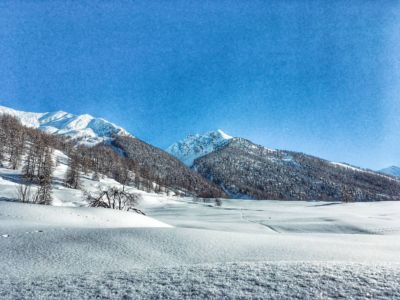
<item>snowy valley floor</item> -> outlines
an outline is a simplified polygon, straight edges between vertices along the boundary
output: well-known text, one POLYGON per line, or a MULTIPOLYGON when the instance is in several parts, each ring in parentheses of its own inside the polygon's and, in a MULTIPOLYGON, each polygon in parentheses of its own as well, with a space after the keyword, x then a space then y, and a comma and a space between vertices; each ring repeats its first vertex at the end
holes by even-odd
POLYGON ((81 207, 52 207, 0 201, 0 299, 75 299, 98 298, 102 299, 185 298, 303 298, 321 299, 342 297, 351 298, 389 299, 400 298, 400 203, 393 202, 377 203, 334 204, 317 202, 242 201, 229 199, 219 207, 213 202, 204 203, 186 199, 171 198, 147 195, 139 206, 147 213, 147 217, 133 213, 81 207))

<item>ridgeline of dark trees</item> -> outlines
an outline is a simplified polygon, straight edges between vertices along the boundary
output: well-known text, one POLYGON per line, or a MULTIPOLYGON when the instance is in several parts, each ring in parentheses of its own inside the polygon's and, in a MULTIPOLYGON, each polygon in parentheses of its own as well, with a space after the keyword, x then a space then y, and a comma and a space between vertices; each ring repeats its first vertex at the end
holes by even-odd
POLYGON ((236 138, 220 149, 194 161, 193 169, 220 186, 233 197, 248 197, 256 199, 341 201, 347 202, 364 201, 400 200, 400 181, 392 177, 369 171, 361 171, 335 165, 328 161, 301 153, 286 151, 272 151, 243 139, 236 138))
POLYGON ((138 139, 127 136, 116 136, 113 142, 113 146, 122 150, 125 156, 136 163, 136 168, 142 176, 156 182, 174 189, 182 189, 191 193, 199 197, 208 198, 227 197, 220 187, 207 180, 197 173, 191 170, 180 161, 164 151, 148 144, 138 139))
POLYGON ((54 149, 60 150, 69 157, 68 168, 64 184, 72 188, 80 188, 80 172, 87 174, 91 173, 94 180, 98 180, 100 176, 105 175, 124 185, 133 186, 145 191, 164 192, 169 193, 171 190, 178 194, 205 197, 219 197, 225 195, 219 187, 209 182, 174 158, 161 150, 144 143, 137 139, 130 137, 123 137, 116 136, 113 145, 99 144, 93 147, 77 146, 74 142, 63 136, 46 134, 37 129, 25 127, 14 117, 6 115, 0 115, 0 160, 7 160, 9 167, 16 169, 22 166, 25 187, 21 188, 20 194, 26 194, 31 184, 38 185, 38 191, 30 202, 49 204, 51 200, 51 180, 55 162, 52 157, 54 149))

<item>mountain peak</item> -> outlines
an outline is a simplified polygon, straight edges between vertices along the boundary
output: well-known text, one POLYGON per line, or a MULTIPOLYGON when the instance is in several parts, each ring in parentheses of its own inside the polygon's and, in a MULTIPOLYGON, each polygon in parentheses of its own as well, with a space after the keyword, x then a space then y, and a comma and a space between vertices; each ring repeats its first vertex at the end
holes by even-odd
POLYGON ((88 114, 76 115, 62 111, 39 113, 20 111, 9 108, 8 107, 0 106, 0 115, 7 114, 16 117, 24 126, 37 128, 47 133, 65 135, 76 141, 81 145, 93 146, 99 143, 110 140, 113 135, 130 135, 126 130, 116 125, 101 118, 96 118, 88 114))
POLYGON ((212 152, 222 145, 226 144, 230 140, 234 138, 224 132, 220 129, 208 132, 204 134, 196 134, 187 136, 186 138, 178 142, 173 144, 165 150, 189 166, 193 164, 194 160, 200 157, 208 154, 212 152))
POLYGON ((227 134, 223 131, 221 129, 217 129, 217 130, 216 132, 221 135, 222 138, 227 139, 232 139, 233 137, 227 134))
POLYGON ((400 167, 396 166, 391 166, 386 168, 385 168, 381 170, 378 171, 380 172, 388 175, 397 176, 395 177, 400 177, 400 167))

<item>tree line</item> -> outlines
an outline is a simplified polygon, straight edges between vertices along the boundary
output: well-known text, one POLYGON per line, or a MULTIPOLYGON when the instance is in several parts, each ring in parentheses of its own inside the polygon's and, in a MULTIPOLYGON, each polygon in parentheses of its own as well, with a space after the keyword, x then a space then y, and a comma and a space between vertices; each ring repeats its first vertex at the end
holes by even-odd
POLYGON ((194 167, 201 174, 224 188, 233 198, 241 198, 245 197, 257 199, 296 200, 315 200, 330 201, 359 202, 393 200, 400 200, 400 181, 391 177, 367 170, 361 170, 350 167, 336 165, 328 161, 301 153, 279 150, 272 151, 243 139, 234 139, 226 146, 210 154, 197 159, 194 163, 194 167))
POLYGON ((54 168, 53 153, 55 147, 60 147, 62 143, 57 137, 42 133, 34 129, 22 126, 18 120, 14 117, 3 114, 0 118, 0 161, 6 161, 11 169, 16 169, 22 166, 22 183, 18 189, 18 193, 22 201, 27 202, 32 202, 42 204, 50 204, 52 199, 51 194, 52 173, 54 168), (30 186, 33 184, 37 186, 35 194, 31 194, 30 186))
POLYGON ((220 197, 225 195, 220 188, 204 179, 199 175, 185 167, 183 164, 162 151, 133 138, 125 139, 116 136, 112 144, 102 143, 92 147, 80 145, 67 137, 45 133, 37 129, 27 127, 22 125, 17 118, 9 115, 0 115, 0 161, 6 162, 11 169, 22 168, 23 185, 18 193, 22 195, 27 195, 32 184, 37 185, 37 191, 30 201, 36 203, 51 204, 51 189, 52 175, 56 162, 54 158, 54 150, 59 150, 68 156, 68 168, 64 182, 67 187, 81 189, 80 174, 91 175, 93 180, 99 180, 101 176, 106 176, 114 179, 121 184, 135 187, 148 192, 169 193, 206 197, 220 197))

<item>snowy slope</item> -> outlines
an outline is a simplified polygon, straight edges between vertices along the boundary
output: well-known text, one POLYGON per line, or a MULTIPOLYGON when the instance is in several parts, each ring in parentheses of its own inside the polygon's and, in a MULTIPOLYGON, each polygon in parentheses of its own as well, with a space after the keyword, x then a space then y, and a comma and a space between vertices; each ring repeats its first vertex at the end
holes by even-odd
POLYGON ((400 246, 399 231, 381 232, 354 230, 353 226, 380 227, 397 226, 400 206, 398 202, 343 204, 335 204, 304 202, 270 202, 230 200, 227 204, 220 207, 199 203, 195 204, 188 199, 179 203, 167 201, 147 210, 148 214, 173 221, 177 227, 153 228, 137 224, 136 214, 124 213, 106 209, 62 208, 6 202, 0 202, 0 295, 5 299, 132 299, 197 299, 208 298, 223 299, 227 298, 320 299, 342 298, 361 299, 394 299, 400 297, 400 246), (310 228, 315 230, 297 230, 299 224, 301 229, 310 228), (336 224, 338 230, 328 230, 336 224), (353 216, 358 219, 352 224, 353 216), (387 220, 381 225, 379 220, 387 220), (321 226, 322 222, 329 226, 321 226))
POLYGON ((114 135, 130 135, 127 131, 120 127, 101 118, 96 118, 88 114, 80 115, 75 115, 62 111, 54 112, 38 113, 18 111, 13 109, 2 106, 0 106, 0 115, 6 114, 14 116, 20 120, 22 124, 29 127, 38 128, 44 132, 58 134, 67 136, 77 141, 78 143, 91 146, 110 139, 114 135))
MULTIPOLYGON (((264 201, 238 200, 223 200, 221 206, 211 200, 205 202, 191 198, 177 198, 143 192, 139 207, 147 216, 101 208, 85 208, 82 192, 64 187, 61 181, 65 175, 67 156, 56 150, 53 157, 57 162, 53 180, 55 204, 63 207, 44 206, 5 201, 1 198, 13 198, 20 171, 0 168, 0 277, 0 294, 2 299, 84 299, 93 298, 106 299, 135 298, 139 299, 260 298, 295 298, 320 299, 344 297, 365 299, 367 294, 376 299, 400 297, 400 256, 400 228, 398 222, 400 215, 400 202, 351 203, 264 201)), ((118 187, 118 183, 106 177, 97 182, 82 174, 82 184, 86 190, 95 190, 98 185, 118 187)))
POLYGON ((14 202, 0 201, 0 208, 1 214, 7 217, 10 220, 6 222, 1 222, 1 235, 8 235, 12 238, 12 234, 21 230, 29 229, 35 223, 35 230, 42 230, 49 227, 54 228, 66 227, 71 228, 106 228, 159 227, 171 227, 171 226, 147 216, 132 212, 120 211, 102 208, 76 207, 61 207, 47 206, 14 202))
MULTIPOLYGON (((55 166, 52 178, 52 206, 73 207, 87 207, 88 204, 84 196, 84 191, 95 193, 100 189, 104 190, 113 187, 121 189, 124 187, 121 184, 113 179, 101 174, 99 181, 92 179, 93 173, 85 174, 81 172, 80 175, 81 189, 74 189, 66 187, 64 183, 68 167, 68 158, 65 154, 58 150, 55 150, 53 156, 53 161, 55 166)), ((0 199, 14 200, 17 196, 17 188, 22 179, 22 168, 20 165, 19 169, 14 170, 4 167, 0 167, 0 199)), ((165 195, 163 194, 150 193, 131 187, 124 186, 125 190, 136 194, 140 195, 144 202, 145 202, 152 206, 152 203, 163 203, 165 195)), ((32 184, 32 193, 36 191, 36 186, 32 184)), ((6 167, 8 163, 5 161, 0 162, 6 167)), ((168 192, 173 195, 173 191, 168 192)))
POLYGON ((379 171, 380 172, 385 174, 394 176, 399 177, 400 177, 400 167, 394 166, 390 166, 392 167, 385 168, 379 171))
POLYGON ((232 138, 221 130, 213 131, 204 134, 200 134, 190 135, 186 138, 172 145, 165 150, 183 162, 188 166, 192 165, 195 159, 208 154, 212 152, 222 145, 223 145, 232 138))

